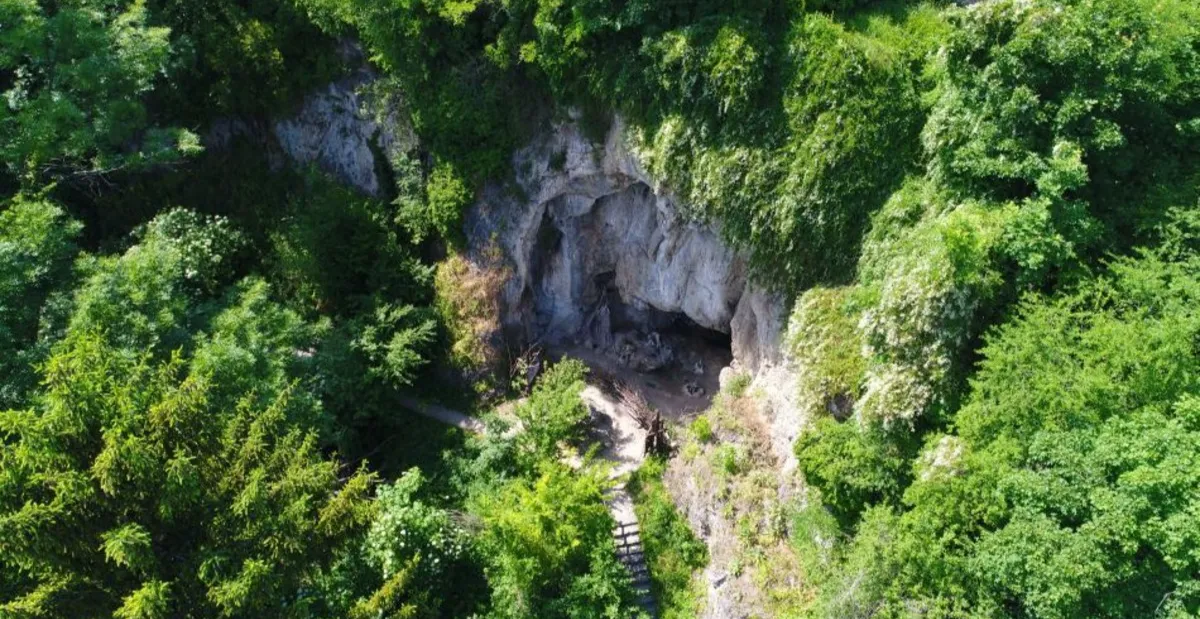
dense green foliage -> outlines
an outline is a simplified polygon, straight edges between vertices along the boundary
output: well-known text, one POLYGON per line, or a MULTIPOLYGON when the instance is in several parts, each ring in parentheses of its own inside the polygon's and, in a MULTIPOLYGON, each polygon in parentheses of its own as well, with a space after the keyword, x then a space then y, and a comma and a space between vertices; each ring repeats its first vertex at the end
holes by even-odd
POLYGON ((1193 259, 1176 249, 1148 251, 1111 263, 1110 275, 1092 279, 1097 262, 1141 244, 1181 248, 1194 242, 1187 224, 1164 225, 1170 213, 1188 223, 1197 203, 1197 62, 1200 16, 1189 2, 991 2, 950 16, 953 29, 929 71, 931 105, 922 135, 924 175, 911 175, 875 214, 863 244, 856 282, 842 288, 805 291, 793 316, 793 346, 802 362, 801 389, 818 418, 854 397, 852 423, 820 418, 796 446, 801 468, 825 507, 810 507, 797 530, 799 548, 811 558, 822 595, 811 611, 816 616, 904 616, 916 610, 931 616, 1185 616, 1195 612, 1194 569, 1176 553, 1188 545, 1170 527, 1195 527, 1187 475, 1174 476, 1179 493, 1140 494, 1129 485, 1172 457, 1183 463, 1197 456, 1181 400, 1194 351, 1165 343, 1189 341, 1187 300, 1193 259), (1160 441, 1145 423, 1181 432, 1167 441, 1179 452, 1139 451, 1138 440, 1160 441), (1015 311, 1019 316, 976 349, 982 333, 1015 311), (1012 309, 1022 294, 1068 291, 1029 299, 1012 309), (812 540, 846 536, 831 548, 812 540), (814 509, 834 516, 834 531, 814 509), (1146 406, 1162 416, 1149 422, 1146 406))
MULTIPOLYGON (((698 539, 676 509, 662 480, 666 463, 660 459, 652 459, 645 462, 634 474, 627 487, 635 503, 640 535, 652 581, 652 591, 659 604, 660 616, 666 619, 682 619, 696 616, 699 610, 693 573, 708 564, 708 552, 706 546, 698 539)), ((707 420, 704 416, 696 420, 707 420)))
MULTIPOLYGON (((1200 614, 1200 395, 1197 391, 1200 287, 1200 5, 1188 0, 986 0, 967 7, 931 1, 495 0, 0 0, 0 615, 19 617, 627 617, 633 613, 628 577, 612 554, 609 471, 584 453, 576 470, 561 463, 580 454, 588 411, 578 397, 587 368, 570 360, 549 367, 524 401, 490 417, 483 437, 439 431, 403 411, 416 398, 442 397, 470 407, 505 394, 496 298, 508 277, 504 257, 485 247, 463 255, 463 213, 486 181, 505 185, 512 150, 545 124, 573 119, 595 140, 617 125, 649 175, 746 255, 754 280, 795 302, 786 340, 796 370, 798 414, 810 422, 794 446, 805 493, 791 523, 795 549, 815 596, 795 611, 822 617, 1182 617, 1200 614), (283 159, 267 128, 308 93, 345 74, 372 75, 419 140, 387 155, 380 197, 365 197, 283 159)), ((689 585, 706 552, 671 506, 658 461, 632 481, 660 604, 673 617, 699 613, 689 585)), ((744 463, 733 445, 712 445, 717 469, 734 475, 744 463)), ((702 442, 716 437, 706 420, 692 428, 702 442)))
POLYGON ((32 366, 44 359, 55 330, 62 328, 64 299, 72 276, 72 261, 77 251, 75 243, 80 230, 79 224, 69 219, 61 209, 50 203, 18 197, 0 213, 0 409, 20 406, 37 381, 32 366))
POLYGON ((32 183, 64 175, 100 173, 106 170, 166 161, 199 150, 197 135, 183 129, 152 125, 142 98, 153 86, 155 79, 170 63, 169 29, 148 24, 146 8, 141 2, 96 3, 82 0, 62 3, 38 2, 31 0, 6 0, 0 7, 0 22, 6 25, 0 36, 0 81, 6 105, 0 108, 0 160, 5 172, 32 183))
POLYGON ((490 590, 491 616, 507 618, 544 617, 614 619, 636 615, 628 571, 618 562, 612 534, 615 524, 604 502, 613 485, 609 468, 585 453, 578 468, 568 467, 561 458, 578 443, 581 426, 588 413, 579 396, 585 369, 580 362, 566 359, 545 370, 532 394, 509 414, 491 416, 489 432, 469 445, 466 454, 454 458, 452 487, 465 496, 469 511, 480 519, 478 545, 482 567, 490 590))
POLYGON ((993 616, 1010 611, 1037 617, 1191 616, 1200 609, 1195 551, 1200 440, 1196 412, 1198 358, 1194 344, 1200 325, 1195 302, 1200 290, 1200 263, 1194 253, 1174 257, 1157 252, 1113 262, 1108 274, 1065 296, 1026 299, 1016 320, 992 334, 983 350, 984 359, 966 404, 955 416, 955 433, 930 439, 927 451, 916 461, 914 482, 905 491, 901 511, 878 508, 867 512, 823 602, 829 615, 857 615, 882 606, 893 616, 913 604, 937 613, 993 616), (861 582, 853 595, 840 595, 852 579, 861 582))
POLYGON ((373 508, 367 500, 370 476, 364 471, 339 481, 339 464, 322 454, 319 433, 322 417, 319 403, 295 384, 293 349, 310 335, 298 316, 272 303, 265 283, 246 279, 217 300, 209 289, 232 234, 220 221, 204 223, 182 211, 172 211, 148 226, 141 242, 119 258, 102 260, 77 293, 67 331, 42 369, 46 388, 29 410, 5 412, 0 521, 4 534, 5 609, 17 616, 73 616, 110 613, 123 617, 170 616, 184 611, 208 617, 309 612, 294 593, 308 586, 324 558, 366 526, 373 508))
POLYGON ((380 3, 373 1, 300 0, 331 33, 352 25, 382 66, 395 73, 410 96, 414 123, 439 163, 430 182, 430 203, 437 220, 453 222, 453 210, 461 207, 460 182, 501 173, 513 141, 545 107, 528 93, 539 86, 544 96, 582 107, 585 122, 596 121, 594 109, 617 110, 633 120, 642 140, 649 169, 671 183, 699 217, 719 218, 729 239, 749 251, 760 274, 777 285, 794 287, 820 280, 846 280, 868 217, 915 162, 921 123, 920 62, 932 52, 942 25, 933 9, 915 11, 902 26, 870 24, 860 33, 823 15, 797 13, 785 3, 768 0, 749 3, 549 2, 545 1, 380 3))
POLYGON ((487 577, 492 585, 493 616, 514 619, 526 617, 558 617, 616 619, 632 615, 628 572, 617 560, 612 538, 613 520, 604 504, 602 492, 607 486, 607 470, 601 466, 574 472, 562 465, 552 464, 534 478, 513 480, 482 499, 478 509, 483 519, 483 530, 480 541, 487 577))
MULTIPOLYGON (((579 398, 584 367, 570 360, 549 368, 517 415, 530 430, 490 438, 456 456, 448 469, 464 471, 440 499, 416 468, 391 484, 375 486, 376 475, 327 451, 336 442, 357 450, 352 420, 335 409, 359 393, 330 394, 350 378, 380 393, 410 384, 435 325, 399 329, 414 308, 388 309, 332 327, 329 318, 311 320, 280 302, 265 279, 235 277, 247 240, 229 220, 178 209, 164 212, 135 233, 137 243, 120 255, 85 261, 81 282, 55 330, 36 328, 54 277, 71 278, 72 237, 79 231, 56 209, 41 202, 19 202, 2 213, 29 242, 6 241, 6 266, 14 293, 29 292, 13 302, 14 346, 30 354, 50 350, 40 373, 45 384, 27 409, 4 412, 0 459, 0 562, 6 615, 35 616, 195 616, 461 616, 484 608, 497 617, 625 617, 629 611, 628 575, 616 561, 603 494, 609 485, 607 469, 592 465, 577 473, 556 462, 561 450, 576 440, 587 411, 579 398), (456 503, 482 524, 473 534, 450 515, 456 503), (343 333, 361 331, 347 349, 339 348, 343 333), (60 238, 49 234, 47 223, 59 223, 60 238)), ((23 375, 29 368, 13 362, 10 370, 23 375)))
POLYGON ((589 415, 588 408, 578 396, 585 386, 583 380, 587 370, 583 364, 577 360, 567 359, 549 368, 539 380, 529 397, 515 407, 513 413, 523 429, 516 441, 519 461, 526 467, 547 460, 553 460, 558 454, 562 441, 576 442, 582 437, 583 423, 589 415))

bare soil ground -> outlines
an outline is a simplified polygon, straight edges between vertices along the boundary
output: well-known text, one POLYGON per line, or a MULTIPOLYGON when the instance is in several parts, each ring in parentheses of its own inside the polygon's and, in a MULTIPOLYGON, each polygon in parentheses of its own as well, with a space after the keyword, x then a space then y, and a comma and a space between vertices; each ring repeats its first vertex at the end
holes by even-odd
POLYGON ((588 383, 601 390, 611 392, 614 384, 622 383, 636 391, 655 409, 674 422, 685 420, 707 409, 718 391, 720 370, 732 361, 728 349, 701 339, 688 339, 678 336, 667 336, 667 341, 675 348, 677 360, 666 367, 652 372, 644 373, 622 365, 614 357, 601 351, 580 345, 557 346, 550 349, 550 353, 554 358, 571 357, 582 361, 592 370, 588 383), (685 385, 690 382, 703 389, 703 395, 689 395, 685 390, 685 385), (688 367, 698 360, 700 366, 688 367))

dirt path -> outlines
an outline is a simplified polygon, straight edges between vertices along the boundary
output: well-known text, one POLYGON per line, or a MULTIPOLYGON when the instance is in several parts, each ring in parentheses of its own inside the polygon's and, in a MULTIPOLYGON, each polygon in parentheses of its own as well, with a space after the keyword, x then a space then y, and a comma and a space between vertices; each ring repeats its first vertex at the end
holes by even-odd
POLYGON ((593 412, 594 420, 592 434, 604 446, 601 452, 602 457, 613 464, 612 476, 618 481, 608 506, 618 524, 636 523, 632 500, 625 488, 624 479, 641 465, 644 458, 643 452, 646 433, 637 424, 633 417, 620 402, 595 385, 588 385, 580 395, 593 412))
POLYGON ((476 434, 483 434, 486 428, 483 422, 476 418, 442 406, 421 401, 414 398, 401 396, 399 401, 403 406, 421 415, 476 434))

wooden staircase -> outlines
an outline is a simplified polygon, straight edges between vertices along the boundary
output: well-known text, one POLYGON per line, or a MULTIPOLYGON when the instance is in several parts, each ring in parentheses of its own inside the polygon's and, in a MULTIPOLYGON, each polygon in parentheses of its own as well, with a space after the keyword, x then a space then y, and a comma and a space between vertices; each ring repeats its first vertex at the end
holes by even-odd
POLYGON ((618 523, 614 533, 614 537, 618 559, 629 571, 632 577, 633 587, 638 597, 637 603, 651 619, 657 619, 657 604, 651 592, 650 575, 641 541, 639 528, 636 522, 618 523))

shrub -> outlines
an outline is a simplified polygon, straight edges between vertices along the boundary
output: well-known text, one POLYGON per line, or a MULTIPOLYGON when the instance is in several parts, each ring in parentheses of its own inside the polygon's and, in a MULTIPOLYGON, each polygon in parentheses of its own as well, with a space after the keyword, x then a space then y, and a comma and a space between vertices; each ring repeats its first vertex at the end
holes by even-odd
POLYGON ((426 189, 428 214, 430 227, 438 232, 442 238, 459 245, 462 241, 462 214, 472 201, 473 193, 464 179, 450 163, 441 163, 434 167, 427 181, 426 189))
POLYGON ((855 305, 853 296, 856 291, 852 288, 831 289, 818 287, 807 290, 797 302, 789 323, 787 346, 796 364, 801 406, 805 407, 804 415, 811 420, 829 412, 843 419, 852 414, 852 405, 861 395, 868 361, 862 353, 863 339, 857 325, 859 309, 855 305))
POLYGON ((346 317, 372 311, 377 302, 408 304, 428 304, 432 290, 432 268, 421 263, 396 226, 393 213, 386 203, 360 195, 311 170, 305 178, 304 191, 293 194, 288 214, 270 236, 272 252, 267 260, 273 286, 297 306, 307 311, 346 317))
POLYGON ((700 442, 709 442, 713 437, 713 431, 711 423, 706 415, 701 415, 692 421, 690 427, 693 437, 700 442))
POLYGON ((134 233, 144 243, 160 243, 170 245, 178 253, 183 276, 189 286, 205 294, 213 294, 232 281, 244 261, 248 245, 248 239, 227 217, 201 214, 191 210, 175 208, 159 214, 134 233))
POLYGON ((735 475, 739 473, 743 470, 745 462, 745 457, 736 445, 725 444, 720 446, 712 452, 712 455, 715 468, 721 473, 725 475, 735 475))
POLYGON ((799 466, 808 485, 817 490, 820 502, 827 507, 844 527, 851 526, 866 507, 881 503, 897 503, 910 478, 910 459, 915 447, 909 444, 913 439, 905 431, 889 432, 876 428, 861 428, 854 422, 840 423, 831 417, 825 416, 816 421, 812 428, 802 433, 795 446, 799 466))
POLYGON ((558 459, 560 445, 577 441, 582 436, 583 424, 589 414, 589 409, 580 396, 585 386, 584 379, 588 370, 581 361, 574 359, 564 359, 547 368, 542 374, 529 397, 514 409, 514 414, 523 426, 517 437, 522 459, 531 467, 542 461, 558 459))
POLYGON ((474 379, 484 379, 489 374, 499 372, 502 356, 492 342, 500 330, 500 305, 502 289, 508 278, 508 270, 501 262, 499 250, 493 247, 483 252, 480 261, 473 260, 461 254, 453 254, 438 264, 434 279, 435 307, 450 337, 449 358, 452 365, 474 379))
POLYGON ((419 469, 414 468, 404 473, 395 482, 378 487, 376 495, 379 510, 364 541, 365 555, 386 581, 402 570, 410 569, 414 572, 409 575, 417 588, 438 590, 443 584, 442 578, 467 556, 467 535, 452 520, 449 512, 429 504, 418 496, 426 481, 419 469))
POLYGON ((675 506, 662 480, 666 465, 664 460, 653 458, 645 461, 633 475, 628 485, 628 490, 633 498, 643 546, 646 553, 653 591, 664 619, 688 619, 696 616, 700 609, 701 593, 697 587, 696 572, 708 564, 707 546, 695 536, 675 506))
POLYGON ((738 372, 729 382, 726 387, 727 394, 732 398, 740 398, 744 396, 752 380, 751 374, 744 372, 738 372))

